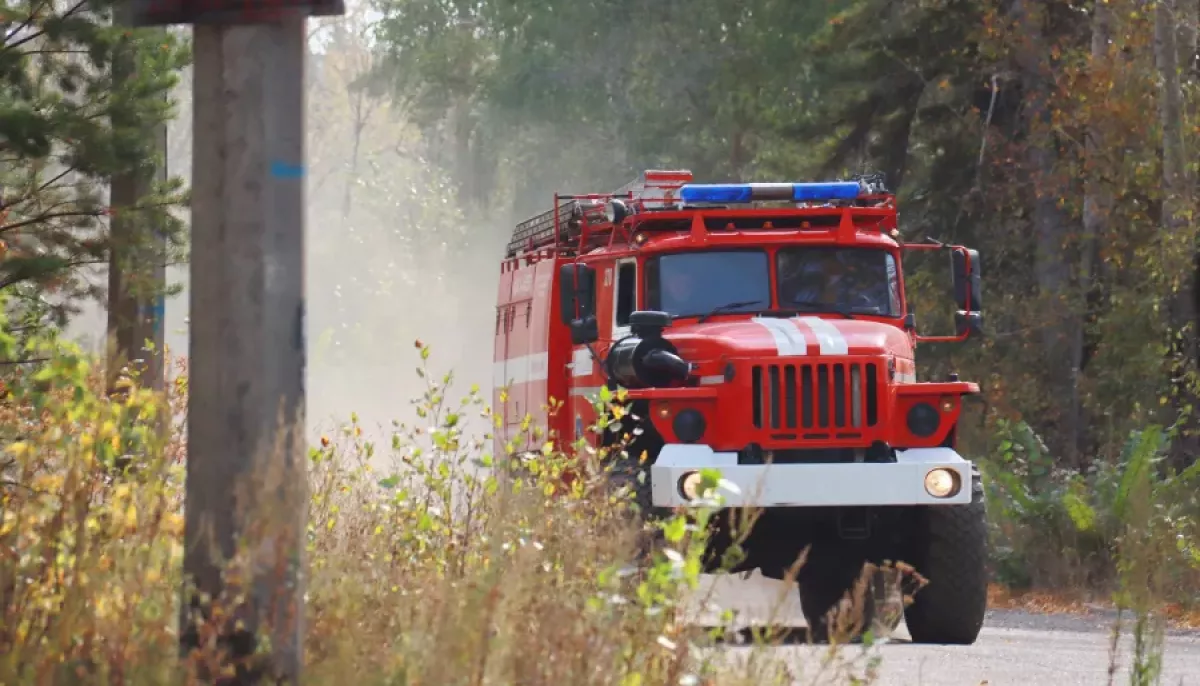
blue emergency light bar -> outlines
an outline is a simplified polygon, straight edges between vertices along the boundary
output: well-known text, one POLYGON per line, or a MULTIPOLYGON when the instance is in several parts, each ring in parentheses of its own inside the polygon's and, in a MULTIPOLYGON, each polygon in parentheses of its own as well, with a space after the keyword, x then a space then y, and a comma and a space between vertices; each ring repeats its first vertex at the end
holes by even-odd
POLYGON ((861 196, 866 189, 857 181, 845 182, 710 184, 685 184, 678 190, 681 201, 686 204, 710 203, 715 204, 747 203, 758 200, 788 200, 797 202, 831 200, 851 200, 861 196))

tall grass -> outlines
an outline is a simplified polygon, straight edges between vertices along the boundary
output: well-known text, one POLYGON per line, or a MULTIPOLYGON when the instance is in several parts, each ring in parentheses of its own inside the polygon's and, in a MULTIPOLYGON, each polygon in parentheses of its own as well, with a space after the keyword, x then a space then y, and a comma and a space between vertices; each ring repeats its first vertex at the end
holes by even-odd
MULTIPOLYGON (((760 632, 750 648, 716 650, 730 627, 696 627, 687 619, 695 605, 708 519, 720 502, 720 474, 705 474, 711 507, 659 520, 650 548, 628 489, 614 488, 606 470, 627 455, 544 445, 544 433, 528 425, 532 446, 513 445, 504 455, 490 455, 490 436, 466 434, 467 417, 497 421, 477 391, 453 400, 452 376, 432 373, 428 348, 420 348, 418 373, 426 388, 414 402, 419 425, 396 424, 383 445, 368 438, 354 416, 309 450, 303 660, 305 683, 406 684, 679 684, 870 683, 882 665, 870 638, 852 652, 837 645, 796 651, 769 651, 781 636, 760 632), (513 456, 531 446, 539 458, 520 462, 513 456)), ((37 357, 48 360, 26 373, 7 372, 0 420, 0 684, 194 684, 199 667, 226 662, 214 625, 201 627, 201 649, 182 657, 179 652, 179 601, 183 594, 184 419, 187 407, 187 370, 179 365, 165 395, 154 394, 127 378, 121 393, 106 395, 101 371, 69 345, 37 338, 21 351, 11 337, 0 334, 0 358, 37 357)), ((1159 469, 1165 434, 1152 428, 1135 436, 1107 472, 1085 476, 1051 476, 1052 489, 1028 472, 1016 440, 1006 473, 989 464, 996 534, 1016 557, 1036 544, 1021 537, 1020 516, 1063 518, 1112 564, 1111 587, 1134 616, 1134 683, 1153 683, 1162 659, 1162 604, 1195 576, 1194 518, 1188 518, 1197 469, 1176 475, 1159 469)))
POLYGON ((1002 423, 998 455, 983 465, 987 479, 995 565, 999 580, 1015 586, 1069 589, 1081 595, 1108 595, 1118 611, 1110 647, 1110 680, 1125 659, 1119 653, 1120 637, 1128 632, 1133 641, 1129 659, 1131 685, 1142 686, 1157 683, 1161 671, 1168 606, 1200 607, 1200 554, 1196 526, 1200 512, 1200 460, 1181 472, 1170 468, 1167 458, 1171 431, 1154 425, 1132 433, 1117 454, 1082 473, 1060 469, 1028 425, 1002 423))
MULTIPOLYGON (((639 558, 641 531, 629 493, 612 487, 604 472, 613 457, 581 449, 568 454, 550 448, 518 470, 511 455, 488 455, 488 436, 470 437, 460 430, 468 413, 495 419, 477 391, 451 401, 450 376, 436 377, 422 349, 420 372, 427 386, 417 403, 420 426, 396 425, 388 446, 370 442, 354 418, 311 448, 303 657, 305 683, 374 684, 753 684, 869 682, 879 666, 867 649, 842 657, 834 645, 791 665, 765 652, 769 638, 733 657, 714 650, 716 633, 684 622, 684 611, 696 590, 710 509, 664 519, 653 551, 639 558), (569 466, 576 479, 560 478, 569 466)), ((201 667, 227 663, 214 626, 200 627, 201 649, 180 657, 178 617, 182 587, 184 448, 181 439, 186 407, 186 370, 178 367, 167 394, 155 395, 128 379, 123 394, 105 396, 101 371, 71 347, 54 342, 37 351, 50 360, 35 373, 7 378, 10 393, 0 413, 3 448, 0 477, 0 684, 195 683, 201 667)), ((706 475, 710 495, 720 493, 719 474, 706 475)))

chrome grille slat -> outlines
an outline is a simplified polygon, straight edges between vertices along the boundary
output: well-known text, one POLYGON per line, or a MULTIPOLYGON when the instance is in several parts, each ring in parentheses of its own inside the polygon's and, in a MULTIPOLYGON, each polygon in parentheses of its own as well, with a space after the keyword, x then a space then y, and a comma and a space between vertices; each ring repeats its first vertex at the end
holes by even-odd
POLYGON ((754 428, 771 430, 794 429, 860 429, 874 427, 879 420, 878 401, 878 364, 871 362, 815 362, 799 364, 758 364, 751 367, 751 411, 754 428))

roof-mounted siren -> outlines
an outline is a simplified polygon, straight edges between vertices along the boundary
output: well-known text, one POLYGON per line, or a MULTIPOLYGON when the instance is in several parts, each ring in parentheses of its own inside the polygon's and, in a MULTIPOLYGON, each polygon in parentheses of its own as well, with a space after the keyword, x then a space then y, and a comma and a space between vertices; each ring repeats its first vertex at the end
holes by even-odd
POLYGON ((645 170, 639 179, 632 181, 616 191, 613 195, 630 194, 629 201, 619 203, 625 206, 625 214, 615 219, 622 209, 611 202, 606 209, 610 221, 618 222, 629 214, 640 212, 672 209, 676 206, 679 190, 694 179, 692 173, 687 170, 645 170))
POLYGON ((868 186, 860 181, 837 181, 813 183, 753 183, 731 184, 686 184, 679 189, 679 200, 685 205, 720 204, 743 204, 759 201, 815 202, 856 199, 870 192, 868 186))

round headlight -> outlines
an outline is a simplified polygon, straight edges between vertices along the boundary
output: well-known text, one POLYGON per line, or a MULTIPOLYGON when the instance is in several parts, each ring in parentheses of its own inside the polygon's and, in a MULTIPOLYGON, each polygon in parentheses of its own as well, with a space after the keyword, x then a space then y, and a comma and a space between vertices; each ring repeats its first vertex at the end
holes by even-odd
POLYGON ((692 471, 684 474, 680 479, 678 483, 679 492, 686 500, 696 500, 700 495, 699 490, 703 481, 702 475, 696 471, 692 471))
POLYGON ((916 436, 923 438, 933 435, 939 428, 941 420, 938 410, 931 404, 922 402, 914 405, 907 414, 907 426, 910 432, 916 436))
POLYGON ((936 498, 948 498, 957 494, 960 489, 960 480, 958 474, 953 470, 945 468, 934 468, 927 473, 924 480, 924 487, 928 494, 936 498))
POLYGON ((695 443, 702 438, 706 429, 706 423, 703 414, 694 409, 686 409, 676 414, 672 426, 676 436, 682 443, 695 443))

